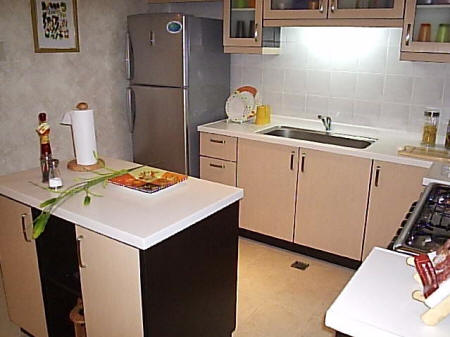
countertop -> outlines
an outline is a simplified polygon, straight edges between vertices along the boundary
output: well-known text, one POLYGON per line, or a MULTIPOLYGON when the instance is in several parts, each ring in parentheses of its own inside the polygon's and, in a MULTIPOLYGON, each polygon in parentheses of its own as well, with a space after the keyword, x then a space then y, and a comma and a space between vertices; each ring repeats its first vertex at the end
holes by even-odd
POLYGON ((377 138, 377 141, 365 149, 357 149, 294 139, 267 135, 256 133, 259 131, 281 125, 323 131, 325 131, 321 121, 279 116, 273 115, 271 123, 264 125, 255 125, 252 121, 240 124, 231 122, 224 120, 199 126, 198 131, 218 134, 274 143, 291 146, 320 150, 341 154, 397 163, 428 168, 432 165, 432 161, 428 161, 404 156, 399 156, 396 152, 405 145, 412 145, 419 146, 420 140, 417 134, 367 127, 349 125, 337 123, 332 123, 332 132, 367 137, 377 138))
POLYGON ((437 183, 441 184, 450 185, 450 164, 448 163, 435 162, 432 166, 427 172, 424 178, 423 179, 423 183, 424 185, 428 185, 431 183, 437 183))
POLYGON ((428 308, 423 304, 412 299, 411 295, 414 290, 420 289, 420 285, 413 279, 414 269, 406 264, 406 255, 380 248, 374 248, 367 258, 326 313, 325 324, 331 328, 354 337, 448 337, 450 329, 450 317, 446 318, 434 327, 425 325, 420 318, 421 314, 428 308))
MULTIPOLYGON (((243 190, 238 188, 189 177, 186 181, 165 190, 152 194, 148 194, 118 186, 109 183, 106 187, 98 186, 91 188, 93 192, 103 195, 103 197, 92 197, 90 206, 83 206, 84 193, 72 197, 55 210, 55 215, 73 223, 140 249, 146 249, 168 238, 214 213, 239 200, 243 197, 243 190)), ((40 183, 41 175, 39 168, 29 170, 0 177, 0 194, 27 205, 40 209, 39 205, 44 201, 56 195, 29 182, 40 183)), ((60 164, 62 177, 65 187, 75 184, 75 178, 92 177, 94 173, 82 173, 66 170, 66 162, 60 164)), ((114 169, 130 168, 138 164, 105 157, 106 165, 114 169)))

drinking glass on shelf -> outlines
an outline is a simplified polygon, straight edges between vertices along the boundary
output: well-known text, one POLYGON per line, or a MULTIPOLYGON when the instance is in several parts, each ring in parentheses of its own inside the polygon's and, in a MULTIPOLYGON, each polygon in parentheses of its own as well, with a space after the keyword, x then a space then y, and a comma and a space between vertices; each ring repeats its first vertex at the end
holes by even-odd
POLYGON ((238 20, 236 24, 237 24, 236 29, 236 37, 239 38, 244 38, 246 36, 245 31, 245 21, 239 20, 238 20))
POLYGON ((443 43, 448 42, 448 38, 449 26, 448 24, 440 24, 438 30, 436 37, 436 42, 443 43))
POLYGON ((430 42, 431 40, 431 24, 429 23, 424 23, 420 25, 420 28, 418 36, 417 41, 424 42, 430 42))

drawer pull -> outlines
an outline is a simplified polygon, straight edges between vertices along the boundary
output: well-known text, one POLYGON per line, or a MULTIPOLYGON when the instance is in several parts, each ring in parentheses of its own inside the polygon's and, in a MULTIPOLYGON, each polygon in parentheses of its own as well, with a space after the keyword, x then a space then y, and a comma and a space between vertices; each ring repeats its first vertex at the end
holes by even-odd
POLYGON ((225 141, 224 140, 210 139, 210 142, 215 143, 221 144, 225 144, 225 141))
POLYGON ((220 165, 211 163, 208 165, 211 167, 223 169, 226 167, 224 165, 220 165))
POLYGON ((27 215, 28 214, 25 213, 21 214, 21 218, 22 230, 24 238, 26 242, 32 242, 32 240, 28 238, 28 235, 26 225, 26 219, 27 215))
POLYGON ((306 155, 305 153, 302 153, 301 158, 301 172, 304 172, 305 167, 305 163, 306 155))
POLYGON ((376 166, 375 179, 375 187, 378 187, 379 185, 379 180, 381 167, 380 166, 376 166))
POLYGON ((294 160, 295 152, 293 151, 291 152, 290 161, 290 170, 293 171, 294 169, 294 160))
POLYGON ((80 268, 86 268, 87 266, 87 265, 83 263, 81 255, 81 242, 83 239, 84 238, 83 235, 79 235, 76 239, 77 245, 77 250, 78 264, 80 268))

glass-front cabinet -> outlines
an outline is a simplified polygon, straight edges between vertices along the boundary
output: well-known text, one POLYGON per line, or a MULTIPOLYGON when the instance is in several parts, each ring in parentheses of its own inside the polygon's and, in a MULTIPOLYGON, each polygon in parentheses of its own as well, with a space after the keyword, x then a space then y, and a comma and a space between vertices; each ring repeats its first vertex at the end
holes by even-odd
POLYGON ((264 15, 265 19, 296 19, 300 18, 309 19, 327 19, 328 0, 265 0, 264 15))
POLYGON ((345 19, 399 19, 403 18, 404 0, 265 0, 264 15, 265 19, 315 19, 319 18, 328 19, 336 18, 345 19))
POLYGON ((224 46, 237 46, 258 47, 262 46, 262 10, 263 0, 224 0, 224 27, 223 31, 224 37, 224 46))
POLYGON ((439 53, 446 54, 450 53, 450 0, 406 0, 406 7, 403 32, 402 47, 402 52, 435 53, 439 53))

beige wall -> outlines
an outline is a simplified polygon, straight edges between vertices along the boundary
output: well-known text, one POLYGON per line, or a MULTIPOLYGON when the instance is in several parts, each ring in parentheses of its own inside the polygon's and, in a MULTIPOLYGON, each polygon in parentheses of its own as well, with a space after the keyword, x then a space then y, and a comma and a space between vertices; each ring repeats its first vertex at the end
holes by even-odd
POLYGON ((125 111, 125 89, 127 82, 125 78, 124 65, 125 30, 127 14, 143 12, 147 10, 146 0, 78 0, 78 10, 80 41, 80 53, 45 54, 34 53, 29 0, 0 0, 0 175, 37 166, 39 155, 38 138, 35 132, 38 111, 47 111, 52 129, 51 138, 54 156, 61 159, 70 159, 73 155, 70 128, 58 124, 61 113, 70 110, 80 101, 87 101, 95 110, 95 114, 98 148, 100 155, 131 159, 131 139, 128 129, 125 111))

